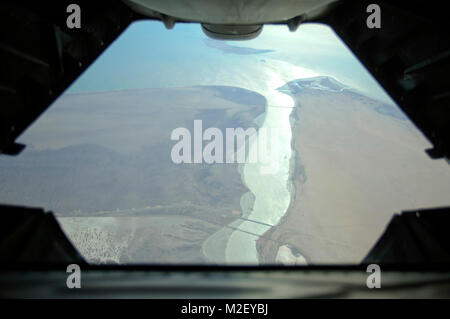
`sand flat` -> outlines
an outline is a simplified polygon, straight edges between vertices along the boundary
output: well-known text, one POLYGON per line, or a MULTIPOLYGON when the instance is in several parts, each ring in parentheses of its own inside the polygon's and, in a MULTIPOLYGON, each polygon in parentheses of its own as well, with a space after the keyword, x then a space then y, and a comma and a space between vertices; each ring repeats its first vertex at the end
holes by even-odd
POLYGON ((264 234, 274 240, 259 239, 258 246, 261 262, 274 263, 280 246, 287 244, 303 255, 309 263, 359 263, 380 236, 393 214, 408 209, 449 205, 450 175, 447 162, 440 160, 434 161, 428 158, 423 150, 431 146, 409 121, 376 112, 376 101, 350 91, 332 92, 317 90, 303 90, 295 95, 299 106, 293 115, 296 119, 293 131, 293 147, 296 152, 295 164, 296 172, 293 176, 295 188, 290 207, 280 224, 264 234))

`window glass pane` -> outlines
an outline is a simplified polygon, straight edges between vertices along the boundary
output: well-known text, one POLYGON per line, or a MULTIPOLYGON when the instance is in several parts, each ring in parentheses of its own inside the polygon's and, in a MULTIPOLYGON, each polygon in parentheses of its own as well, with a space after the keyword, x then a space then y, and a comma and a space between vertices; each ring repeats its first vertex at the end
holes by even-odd
POLYGON ((0 202, 41 207, 54 212, 67 235, 89 262, 95 263, 322 264, 359 263, 378 239, 394 213, 413 208, 449 205, 450 175, 446 162, 430 160, 423 150, 431 146, 329 27, 318 24, 304 24, 294 34, 283 26, 266 26, 258 38, 247 42, 211 40, 194 24, 180 24, 168 32, 160 22, 133 23, 62 96, 18 140, 28 146, 19 157, 0 157, 0 202))

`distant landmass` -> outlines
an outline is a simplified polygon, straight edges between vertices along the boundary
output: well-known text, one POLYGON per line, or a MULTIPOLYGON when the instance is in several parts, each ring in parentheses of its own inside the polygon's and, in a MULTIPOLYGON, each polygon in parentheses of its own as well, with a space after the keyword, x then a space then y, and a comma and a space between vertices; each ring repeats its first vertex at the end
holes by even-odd
POLYGON ((316 76, 318 77, 306 78, 298 79, 287 83, 279 89, 282 91, 288 91, 288 93, 296 94, 302 90, 307 89, 317 89, 330 91, 335 92, 341 92, 345 89, 350 88, 331 77, 327 76, 316 76))
POLYGON ((208 38, 204 38, 204 42, 207 46, 220 50, 225 53, 234 54, 244 55, 263 54, 273 52, 275 52, 275 50, 259 49, 257 49, 249 47, 244 47, 232 45, 229 44, 225 41, 220 41, 208 38))
POLYGON ((344 84, 329 76, 318 76, 316 77, 298 79, 287 83, 278 90, 294 95, 295 95, 305 91, 306 90, 320 90, 332 92, 341 92, 346 91, 345 94, 352 95, 354 100, 362 103, 362 105, 369 106, 378 113, 406 121, 407 117, 395 105, 379 101, 380 100, 373 99, 366 96, 360 92, 344 84))

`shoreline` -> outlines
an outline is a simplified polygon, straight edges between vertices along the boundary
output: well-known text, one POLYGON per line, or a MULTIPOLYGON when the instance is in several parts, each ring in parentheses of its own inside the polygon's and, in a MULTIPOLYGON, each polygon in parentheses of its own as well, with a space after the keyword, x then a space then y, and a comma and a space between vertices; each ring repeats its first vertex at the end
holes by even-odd
MULTIPOLYGON (((297 112, 300 106, 295 97, 291 92, 284 92, 278 89, 276 90, 287 95, 293 100, 294 104, 289 115, 289 122, 291 134, 290 145, 290 154, 288 166, 288 175, 286 181, 286 190, 289 194, 289 203, 286 209, 275 225, 260 234, 255 240, 256 264, 274 264, 280 247, 285 246, 289 249, 293 257, 304 259, 306 263, 309 263, 309 259, 295 247, 286 242, 280 241, 272 237, 274 232, 287 221, 293 211, 297 194, 297 188, 296 183, 300 180, 302 184, 306 179, 303 168, 303 166, 299 160, 299 155, 295 148, 296 139, 295 132, 298 125, 298 116, 297 112)), ((246 164, 240 164, 238 168, 243 184, 249 191, 241 195, 241 214, 238 218, 211 235, 206 239, 202 245, 202 251, 205 258, 215 263, 229 263, 226 257, 228 244, 232 235, 245 221, 241 219, 249 216, 253 211, 256 200, 256 196, 250 189, 246 182, 244 168, 246 164), (251 193, 252 201, 247 201, 243 202, 244 198, 249 198, 251 193), (215 248, 220 248, 221 252, 215 251, 215 248)), ((253 121, 259 129, 264 126, 268 113, 269 102, 266 98, 265 112, 256 117, 253 121)))
MULTIPOLYGON (((238 164, 237 169, 243 185, 247 190, 240 197, 240 216, 238 217, 209 236, 204 240, 201 246, 201 251, 205 259, 216 264, 227 264, 228 262, 226 258, 226 249, 231 236, 241 224, 246 222, 240 218, 247 218, 253 210, 254 204, 256 200, 256 195, 251 190, 246 183, 244 170, 245 164, 238 164), (219 252, 220 253, 215 252, 216 258, 212 257, 213 253, 208 253, 207 250, 209 250, 208 245, 214 240, 219 242, 214 246, 224 247, 223 251, 219 252), (220 254, 220 258, 216 256, 220 254)), ((252 121, 257 127, 258 132, 265 122, 268 110, 268 100, 264 97, 266 101, 264 111, 256 117, 252 121)), ((257 248, 256 251, 259 264, 259 256, 257 248)))
POLYGON ((291 154, 289 166, 289 177, 286 186, 290 193, 290 200, 289 205, 284 214, 276 225, 272 227, 267 231, 257 240, 256 245, 259 261, 265 264, 277 264, 276 259, 279 248, 286 245, 296 257, 302 257, 306 260, 306 264, 309 264, 309 257, 307 256, 296 248, 292 250, 292 245, 280 242, 272 237, 277 228, 285 224, 292 213, 295 205, 295 200, 297 196, 297 192, 296 181, 300 180, 303 185, 306 180, 306 176, 304 168, 300 161, 298 153, 295 148, 295 144, 297 139, 295 132, 299 124, 298 121, 298 115, 297 113, 301 106, 294 96, 289 93, 284 94, 289 94, 294 101, 294 106, 289 118, 292 133, 290 145, 291 145, 291 154))

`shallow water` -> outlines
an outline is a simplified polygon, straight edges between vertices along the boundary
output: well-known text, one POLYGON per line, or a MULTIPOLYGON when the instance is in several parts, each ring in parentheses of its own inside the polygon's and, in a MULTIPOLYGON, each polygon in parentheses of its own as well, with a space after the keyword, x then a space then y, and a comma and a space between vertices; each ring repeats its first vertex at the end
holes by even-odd
MULTIPOLYGON (((272 226, 263 225, 255 222, 268 224, 273 226, 277 224, 286 212, 289 206, 291 197, 289 181, 290 161, 292 153, 291 144, 292 133, 290 122, 290 115, 294 106, 294 101, 291 96, 276 90, 290 80, 290 74, 283 74, 282 69, 274 69, 268 68, 267 73, 269 80, 267 84, 267 89, 264 93, 267 100, 267 107, 265 119, 260 130, 267 130, 271 149, 267 152, 264 161, 260 157, 258 163, 245 163, 242 171, 243 179, 246 185, 255 196, 254 206, 249 216, 243 216, 252 221, 242 221, 238 227, 239 229, 232 232, 227 243, 225 255, 227 263, 254 264, 259 263, 256 245, 256 240, 272 226)), ((249 148, 269 146, 267 145, 254 143, 249 148)))

